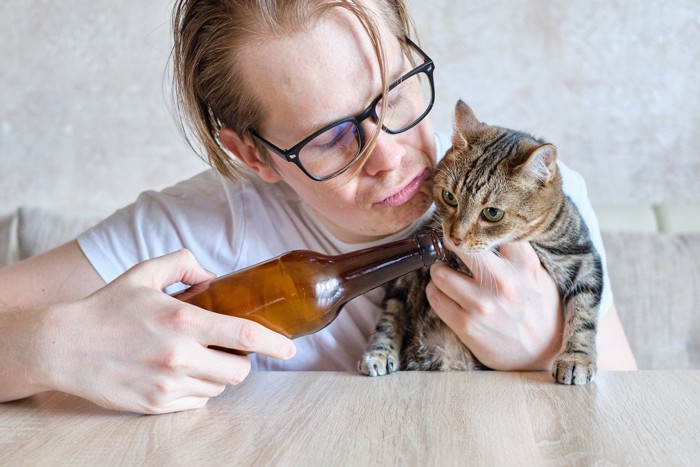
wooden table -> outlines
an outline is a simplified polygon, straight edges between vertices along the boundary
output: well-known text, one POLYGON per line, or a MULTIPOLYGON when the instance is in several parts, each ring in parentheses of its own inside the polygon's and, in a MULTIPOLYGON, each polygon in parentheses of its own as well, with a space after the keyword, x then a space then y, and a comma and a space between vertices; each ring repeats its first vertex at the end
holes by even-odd
POLYGON ((282 372, 254 373, 238 387, 232 387, 202 409, 168 415, 144 416, 107 411, 79 398, 59 393, 47 393, 20 401, 0 405, 0 466, 32 465, 325 465, 509 465, 700 465, 700 371, 599 373, 596 384, 584 387, 556 386, 545 373, 461 372, 450 373, 406 372, 373 379, 351 373, 302 373, 282 372))

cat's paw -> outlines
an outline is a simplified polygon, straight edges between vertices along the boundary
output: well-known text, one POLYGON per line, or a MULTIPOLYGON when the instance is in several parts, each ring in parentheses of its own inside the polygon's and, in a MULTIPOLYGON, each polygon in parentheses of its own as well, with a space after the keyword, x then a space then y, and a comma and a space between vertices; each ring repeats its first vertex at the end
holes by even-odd
POLYGON ((596 373, 596 366, 595 362, 589 355, 580 353, 563 353, 555 359, 552 369, 552 375, 556 382, 568 385, 584 385, 593 381, 596 373))
POLYGON ((370 350, 364 353, 358 364, 358 369, 360 373, 369 376, 380 376, 390 374, 398 370, 399 366, 399 362, 398 355, 388 350, 383 349, 381 350, 370 350))

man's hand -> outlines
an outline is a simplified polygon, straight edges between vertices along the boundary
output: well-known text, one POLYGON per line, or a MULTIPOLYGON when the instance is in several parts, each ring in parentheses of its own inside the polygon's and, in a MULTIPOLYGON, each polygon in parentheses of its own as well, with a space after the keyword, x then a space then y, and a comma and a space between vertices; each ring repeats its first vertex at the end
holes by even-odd
POLYGON ((179 281, 192 285, 212 278, 211 274, 203 269, 187 250, 177 252, 139 264, 108 285, 80 301, 49 307, 48 319, 44 320, 41 331, 43 337, 40 354, 49 388, 78 395, 107 408, 146 413, 163 413, 203 407, 210 398, 218 395, 230 384, 237 384, 244 380, 250 371, 250 359, 244 355, 236 355, 209 348, 215 346, 268 355, 274 358, 287 359, 294 355, 295 347, 289 339, 250 321, 206 311, 164 294, 161 289, 179 281))
POLYGON ((563 321, 559 295, 553 280, 541 264, 530 244, 525 241, 501 245, 498 255, 490 251, 479 255, 467 255, 456 252, 474 274, 473 278, 452 269, 444 263, 434 264, 431 268, 431 281, 426 290, 429 302, 438 315, 459 337, 482 363, 491 368, 501 370, 549 370, 554 357, 559 353, 562 339, 563 321))

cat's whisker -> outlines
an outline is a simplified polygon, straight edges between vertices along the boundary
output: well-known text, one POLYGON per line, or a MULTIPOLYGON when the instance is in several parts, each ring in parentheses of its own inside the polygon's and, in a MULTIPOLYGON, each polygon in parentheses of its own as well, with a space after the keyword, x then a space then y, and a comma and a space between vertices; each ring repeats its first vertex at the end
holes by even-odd
POLYGON ((514 276, 517 272, 517 269, 511 260, 503 255, 498 249, 493 249, 494 253, 498 258, 502 259, 505 263, 510 269, 514 276))
POLYGON ((488 278, 489 282, 486 285, 493 285, 497 292, 497 288, 498 283, 492 270, 488 266, 488 262, 486 258, 488 251, 483 252, 477 253, 472 255, 476 267, 475 267, 478 277, 479 286, 483 288, 485 283, 485 278, 488 278))
MULTIPOLYGON (((498 286, 498 282, 494 273, 492 269, 485 266, 485 267, 488 271, 489 277, 497 295, 499 294, 498 286)), ((484 252, 484 258, 487 253, 489 252, 484 252)), ((486 261, 485 262, 485 264, 489 264, 486 261)))
POLYGON ((484 254, 479 252, 476 256, 476 264, 479 271, 479 287, 484 287, 484 278, 489 271, 484 261, 484 254))
POLYGON ((480 288, 483 288, 484 271, 484 267, 482 262, 483 256, 482 258, 481 254, 477 254, 476 256, 475 254, 475 262, 477 267, 479 280, 479 284, 480 288))
POLYGON ((491 251, 498 257, 502 259, 506 259, 503 255, 498 248, 493 248, 491 251))

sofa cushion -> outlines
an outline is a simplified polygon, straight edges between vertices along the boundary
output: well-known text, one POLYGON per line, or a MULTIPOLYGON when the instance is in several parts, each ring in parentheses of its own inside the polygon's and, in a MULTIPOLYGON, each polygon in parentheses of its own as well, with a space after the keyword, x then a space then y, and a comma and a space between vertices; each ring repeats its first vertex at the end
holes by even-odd
POLYGON ((3 267, 18 260, 17 241, 17 215, 15 211, 13 213, 0 216, 0 267, 3 267))
POLYGON ((651 234, 620 232, 604 232, 603 236, 608 259, 609 274, 619 315, 641 369, 700 369, 700 233, 686 234, 651 234))
POLYGON ((64 213, 38 208, 22 207, 18 209, 17 240, 19 255, 19 259, 25 259, 53 248, 75 238, 80 233, 100 220, 100 216, 86 214, 64 213))

